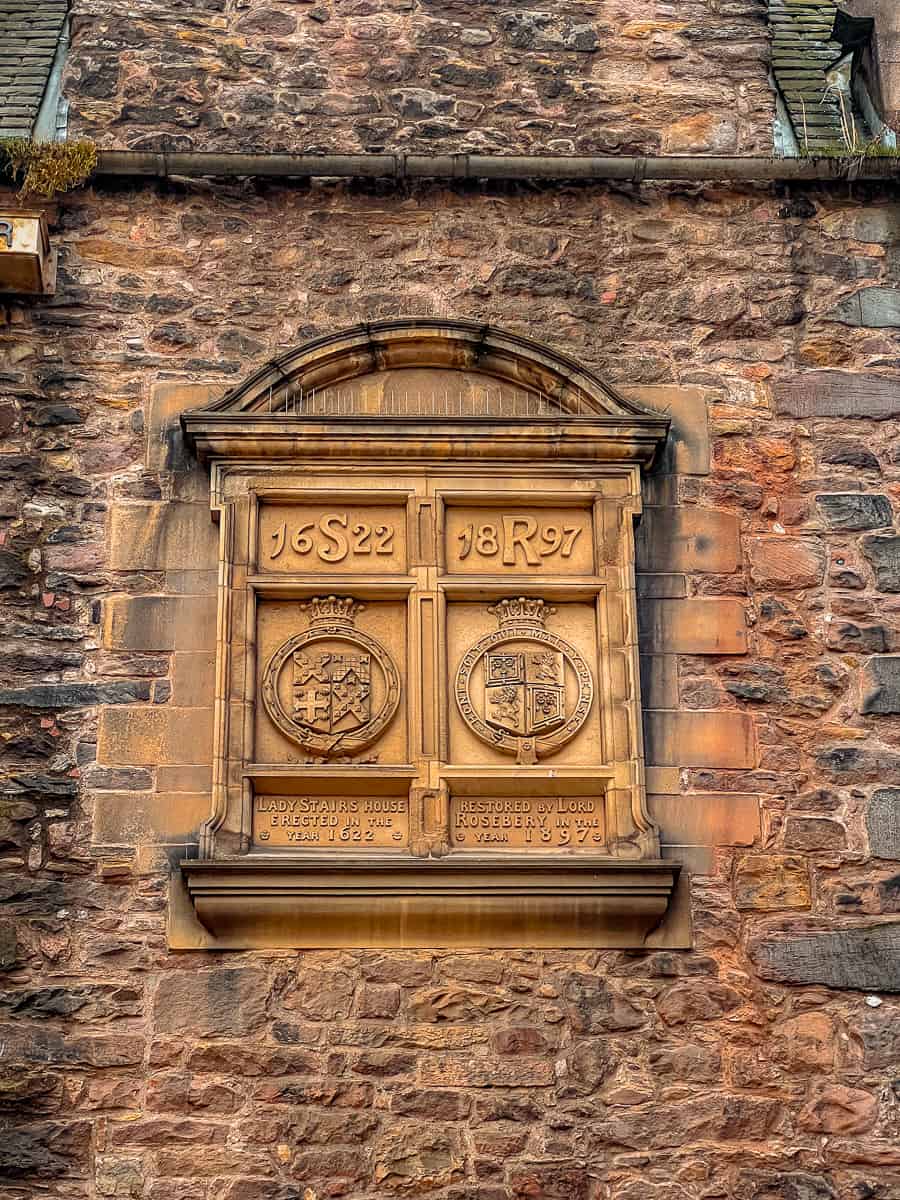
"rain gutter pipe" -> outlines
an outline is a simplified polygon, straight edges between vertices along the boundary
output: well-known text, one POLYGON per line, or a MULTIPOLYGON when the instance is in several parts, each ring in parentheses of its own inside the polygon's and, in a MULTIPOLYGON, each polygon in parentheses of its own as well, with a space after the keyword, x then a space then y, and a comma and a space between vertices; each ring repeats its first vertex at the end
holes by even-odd
POLYGON ((285 179, 342 178, 394 180, 423 179, 469 179, 521 181, 717 182, 900 181, 900 157, 884 156, 782 158, 738 156, 574 156, 442 154, 258 154, 100 150, 94 177, 169 178, 260 178, 285 179))

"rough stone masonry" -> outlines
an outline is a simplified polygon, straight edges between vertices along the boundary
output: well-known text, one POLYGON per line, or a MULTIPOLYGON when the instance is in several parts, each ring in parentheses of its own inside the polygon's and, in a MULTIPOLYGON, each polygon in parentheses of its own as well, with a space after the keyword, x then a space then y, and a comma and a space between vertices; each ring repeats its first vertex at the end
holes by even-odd
MULTIPOLYGON (((900 1053, 900 359, 900 207, 895 186, 266 185, 179 182, 82 188, 46 206, 61 272, 53 299, 3 305, 0 335, 0 672, 3 864, 0 1197, 133 1197, 148 1200, 373 1200, 414 1194, 449 1200, 891 1200, 900 1194, 897 1070, 900 1053), (675 421, 666 459, 648 480, 638 543, 649 802, 667 850, 690 870, 695 946, 691 952, 167 952, 166 881, 208 812, 216 548, 206 478, 181 441, 177 418, 303 340, 369 319, 409 312, 487 320, 557 347, 675 421), (98 738, 113 731, 120 749, 98 760, 98 738)), ((66 84, 71 129, 110 147, 767 152, 773 118, 764 5, 750 2, 564 4, 547 11, 477 2, 145 0, 133 14, 103 0, 75 0, 66 84)))

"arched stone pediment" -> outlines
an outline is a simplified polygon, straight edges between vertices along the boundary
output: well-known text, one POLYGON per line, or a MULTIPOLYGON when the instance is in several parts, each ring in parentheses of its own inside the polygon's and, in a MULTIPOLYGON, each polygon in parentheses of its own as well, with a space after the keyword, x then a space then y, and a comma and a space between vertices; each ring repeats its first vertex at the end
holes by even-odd
POLYGON ((544 345, 488 325, 467 321, 406 318, 366 324, 312 341, 272 361, 208 407, 184 415, 184 428, 204 459, 240 454, 241 444, 256 456, 286 457, 297 452, 299 440, 325 441, 333 421, 342 423, 342 450, 352 454, 354 424, 371 457, 374 437, 387 434, 391 446, 427 442, 426 428, 436 432, 441 425, 471 426, 478 456, 491 457, 492 430, 507 450, 528 428, 539 438, 559 439, 564 428, 581 439, 586 457, 649 463, 667 432, 668 420, 626 399, 578 362, 544 345))

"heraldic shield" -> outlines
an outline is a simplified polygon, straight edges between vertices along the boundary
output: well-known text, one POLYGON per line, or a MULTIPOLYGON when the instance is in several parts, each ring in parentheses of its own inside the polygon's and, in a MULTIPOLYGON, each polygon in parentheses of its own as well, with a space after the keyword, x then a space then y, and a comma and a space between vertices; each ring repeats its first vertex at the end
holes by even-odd
POLYGON ((520 737, 531 737, 556 729, 566 721, 564 673, 564 657, 562 653, 540 648, 513 648, 485 655, 485 714, 488 725, 520 737))
POLYGON ((371 718, 371 659, 369 654, 308 653, 299 650, 293 654, 293 718, 300 725, 322 734, 350 732, 364 726, 371 718))

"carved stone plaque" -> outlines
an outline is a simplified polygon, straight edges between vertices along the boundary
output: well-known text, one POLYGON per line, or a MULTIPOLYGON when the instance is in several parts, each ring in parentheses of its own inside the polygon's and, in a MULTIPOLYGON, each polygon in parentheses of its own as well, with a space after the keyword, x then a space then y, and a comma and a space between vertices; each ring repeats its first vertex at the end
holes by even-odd
POLYGON ((303 599, 278 596, 259 600, 257 607, 258 700, 253 717, 257 732, 254 761, 274 764, 333 763, 402 763, 408 761, 405 726, 401 713, 406 673, 406 606, 403 602, 361 601, 351 596, 330 594, 303 599))
POLYGON ((642 774, 632 530, 640 507, 640 474, 665 432, 666 420, 633 407, 571 361, 518 338, 462 322, 377 323, 338 339, 324 339, 262 371, 233 395, 183 420, 200 453, 211 465, 213 509, 221 524, 213 797, 197 858, 183 863, 193 927, 175 922, 174 945, 321 947, 388 946, 639 946, 660 923, 678 870, 660 859, 658 833, 647 815, 642 774))
POLYGON ((308 615, 309 627, 282 643, 268 661, 262 679, 263 702, 271 720, 285 736, 309 752, 327 758, 356 753, 377 741, 396 713, 400 698, 400 677, 388 651, 368 633, 355 627, 356 616, 362 607, 350 598, 318 597, 298 607, 308 615))
POLYGON ((377 848, 400 850, 408 845, 409 831, 408 798, 396 796, 289 796, 257 795, 254 800, 253 823, 253 841, 262 847, 288 846, 300 849, 315 847, 335 850, 377 848))
POLYGON ((542 600, 523 597, 503 600, 488 611, 497 616, 500 629, 483 637, 466 651, 458 668, 455 686, 456 700, 464 721, 474 733, 489 745, 514 755, 519 763, 533 763, 570 741, 584 725, 593 703, 594 683, 590 665, 573 645, 545 628, 546 618, 557 611, 546 606, 542 600))
POLYGON ((539 506, 510 503, 502 506, 450 506, 447 511, 445 549, 447 570, 451 573, 474 574, 591 575, 594 561, 591 513, 573 506, 544 508, 539 506))
POLYGON ((583 850, 597 853, 606 850, 606 826, 602 797, 549 797, 542 799, 527 797, 504 797, 500 798, 455 796, 451 800, 451 839, 454 847, 460 849, 505 849, 544 850, 558 849, 583 850))
POLYGON ((360 504, 345 496, 340 503, 326 505, 262 504, 259 517, 258 558, 260 570, 321 575, 331 572, 357 574, 404 572, 406 568, 406 512, 404 507, 360 504))

